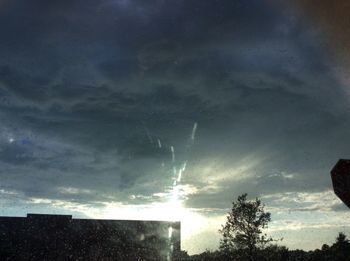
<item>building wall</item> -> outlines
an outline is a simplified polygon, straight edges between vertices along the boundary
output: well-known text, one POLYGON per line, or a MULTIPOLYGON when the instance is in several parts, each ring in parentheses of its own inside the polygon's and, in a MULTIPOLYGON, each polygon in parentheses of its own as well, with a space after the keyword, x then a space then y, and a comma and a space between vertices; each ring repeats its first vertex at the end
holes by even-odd
POLYGON ((42 215, 28 214, 27 217, 0 217, 0 255, 3 260, 169 260, 174 253, 181 250, 180 239, 180 222, 146 221, 114 220, 72 219, 72 216, 64 215, 42 215))

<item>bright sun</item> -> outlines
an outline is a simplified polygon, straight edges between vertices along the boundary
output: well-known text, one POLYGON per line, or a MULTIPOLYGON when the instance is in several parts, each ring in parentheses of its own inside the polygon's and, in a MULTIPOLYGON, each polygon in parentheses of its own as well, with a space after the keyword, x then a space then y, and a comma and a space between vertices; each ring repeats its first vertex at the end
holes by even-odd
POLYGON ((129 219, 133 220, 137 219, 146 220, 179 221, 181 222, 181 235, 183 239, 185 239, 194 234, 198 233, 205 224, 205 218, 192 209, 184 208, 179 201, 171 201, 173 202, 161 203, 156 203, 148 205, 124 205, 116 203, 109 203, 105 205, 107 206, 97 213, 90 213, 94 218, 115 219, 129 219))

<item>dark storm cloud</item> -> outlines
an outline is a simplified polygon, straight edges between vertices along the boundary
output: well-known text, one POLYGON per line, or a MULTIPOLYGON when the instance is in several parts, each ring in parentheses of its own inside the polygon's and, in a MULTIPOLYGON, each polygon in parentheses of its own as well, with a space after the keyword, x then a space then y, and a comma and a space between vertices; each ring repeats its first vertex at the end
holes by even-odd
POLYGON ((36 77, 34 77, 26 73, 22 73, 8 66, 1 66, 0 71, 1 83, 7 90, 20 98, 27 99, 32 101, 43 102, 48 99, 48 91, 46 87, 49 82, 48 79, 36 77))
POLYGON ((309 23, 311 22, 313 26, 317 28, 323 32, 323 40, 321 44, 333 46, 332 50, 336 55, 338 60, 343 63, 348 64, 349 54, 349 27, 350 23, 349 18, 349 3, 343 0, 330 2, 328 1, 320 1, 308 0, 306 1, 298 1, 292 2, 292 6, 297 7, 297 8, 303 19, 309 23))
POLYGON ((29 196, 70 199, 82 202, 110 200, 109 195, 118 201, 129 202, 129 195, 140 195, 138 203, 147 202, 153 195, 171 187, 173 166, 179 167, 184 159, 189 161, 184 181, 199 187, 205 187, 205 177, 196 177, 202 159, 219 159, 221 170, 234 168, 234 163, 256 151, 264 150, 259 156, 269 157, 255 168, 256 174, 244 180, 219 180, 214 184, 222 189, 211 193, 204 190, 189 196, 188 206, 197 207, 226 206, 234 193, 249 192, 259 194, 289 190, 320 190, 328 187, 327 171, 336 158, 349 152, 346 146, 348 123, 348 101, 329 70, 327 58, 310 32, 302 30, 302 26, 286 11, 263 1, 138 1, 116 0, 108 1, 11 1, 0 7, 0 54, 4 57, 0 62, 0 115, 2 124, 8 128, 1 130, 0 162, 4 166, 0 172, 5 187, 18 190, 29 196), (194 122, 198 122, 198 135, 193 147, 189 144, 194 122), (91 194, 67 193, 67 188, 92 190, 91 194), (175 146, 176 162, 172 163, 171 146, 175 146), (15 141, 9 142, 11 134, 15 141))

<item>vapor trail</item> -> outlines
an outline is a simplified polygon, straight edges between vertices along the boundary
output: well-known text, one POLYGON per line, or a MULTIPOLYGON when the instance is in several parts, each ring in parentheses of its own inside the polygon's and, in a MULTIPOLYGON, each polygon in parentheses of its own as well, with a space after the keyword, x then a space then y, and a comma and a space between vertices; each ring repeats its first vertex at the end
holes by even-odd
POLYGON ((197 129, 198 124, 196 123, 198 122, 195 122, 192 130, 191 136, 191 140, 194 141, 197 129))
POLYGON ((187 162, 186 160, 183 164, 182 169, 181 167, 178 173, 177 182, 181 182, 182 174, 186 169, 187 162))
MULTIPOLYGON (((179 185, 182 179, 183 173, 185 172, 187 164, 187 160, 183 161, 182 165, 178 166, 176 166, 175 155, 175 150, 174 146, 170 146, 170 149, 172 157, 173 182, 171 192, 171 198, 169 202, 169 203, 173 204, 174 208, 178 208, 181 203, 181 196, 180 192, 181 188, 179 185)), ((198 125, 197 122, 194 122, 190 138, 186 147, 186 149, 185 156, 189 154, 194 143, 195 138, 198 125)), ((173 251, 173 246, 171 242, 171 240, 173 232, 172 228, 169 228, 169 232, 168 236, 169 240, 169 245, 168 260, 171 260, 171 255, 173 251)), ((161 148, 161 143, 159 138, 158 141, 158 147, 161 148)))
POLYGON ((153 140, 151 135, 148 129, 145 124, 144 122, 143 125, 143 126, 147 137, 150 143, 153 144, 153 140))
POLYGON ((172 157, 172 163, 175 163, 175 151, 173 146, 171 146, 170 149, 171 149, 172 157))

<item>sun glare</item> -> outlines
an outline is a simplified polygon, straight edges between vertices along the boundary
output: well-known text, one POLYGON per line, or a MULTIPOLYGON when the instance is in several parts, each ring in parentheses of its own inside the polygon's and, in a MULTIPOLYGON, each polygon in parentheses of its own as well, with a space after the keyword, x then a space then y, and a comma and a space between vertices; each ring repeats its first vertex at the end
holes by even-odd
POLYGON ((183 207, 179 201, 172 201, 165 203, 156 203, 148 205, 123 205, 116 203, 107 203, 102 211, 91 213, 92 218, 115 219, 129 219, 133 220, 137 219, 146 220, 173 221, 181 221, 181 234, 183 239, 187 238, 194 234, 198 233, 203 227, 205 224, 205 217, 196 212, 195 210, 183 207))

